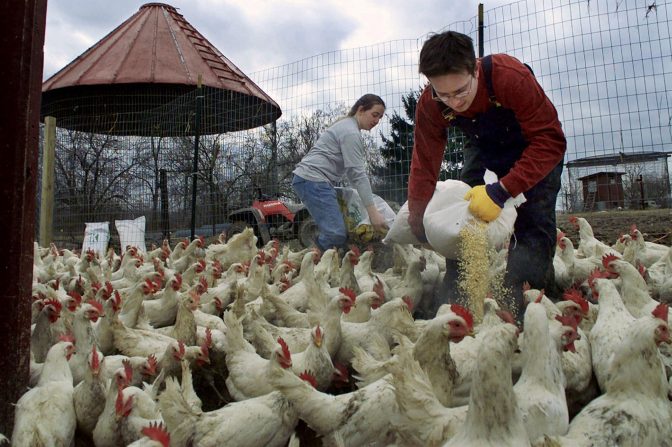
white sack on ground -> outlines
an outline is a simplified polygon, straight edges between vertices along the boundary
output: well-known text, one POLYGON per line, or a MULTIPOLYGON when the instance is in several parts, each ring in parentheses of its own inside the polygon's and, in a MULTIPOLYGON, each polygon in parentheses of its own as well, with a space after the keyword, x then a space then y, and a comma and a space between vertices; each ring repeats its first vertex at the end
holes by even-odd
POLYGON ((108 243, 110 239, 109 222, 98 222, 86 223, 84 239, 82 247, 82 254, 89 250, 93 250, 98 255, 103 256, 106 254, 108 243))
POLYGON ((145 216, 141 216, 132 220, 115 220, 115 226, 119 235, 122 254, 128 246, 134 246, 144 253, 147 252, 145 241, 145 216))

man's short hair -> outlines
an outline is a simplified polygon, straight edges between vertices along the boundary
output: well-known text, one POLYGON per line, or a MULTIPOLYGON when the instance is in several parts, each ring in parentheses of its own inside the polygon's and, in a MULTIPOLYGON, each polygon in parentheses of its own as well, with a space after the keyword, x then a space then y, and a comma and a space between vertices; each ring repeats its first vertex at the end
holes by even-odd
POLYGON ((476 60, 473 41, 469 36, 453 31, 447 31, 442 33, 434 34, 424 43, 420 53, 419 62, 419 72, 429 77, 466 72, 470 74, 475 72, 476 60))

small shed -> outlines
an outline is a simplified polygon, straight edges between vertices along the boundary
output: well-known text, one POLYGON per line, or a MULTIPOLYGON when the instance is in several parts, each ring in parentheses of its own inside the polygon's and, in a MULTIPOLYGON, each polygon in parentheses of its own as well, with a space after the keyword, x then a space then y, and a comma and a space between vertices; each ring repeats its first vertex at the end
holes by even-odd
POLYGON ((624 195, 622 179, 623 172, 608 172, 602 171, 578 178, 582 182, 584 210, 603 210, 624 207, 624 195))

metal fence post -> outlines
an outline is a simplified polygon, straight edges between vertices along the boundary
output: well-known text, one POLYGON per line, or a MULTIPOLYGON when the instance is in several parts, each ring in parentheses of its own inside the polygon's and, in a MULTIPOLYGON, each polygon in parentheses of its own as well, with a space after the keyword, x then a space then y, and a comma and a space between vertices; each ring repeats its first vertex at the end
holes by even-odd
POLYGON ((53 240, 53 220, 54 198, 54 171, 56 132, 56 118, 49 116, 45 117, 43 153, 41 195, 40 207, 39 236, 39 242, 42 247, 48 246, 53 240))
POLYGON ((193 160, 192 185, 191 221, 191 240, 195 239, 196 215, 197 182, 198 172, 199 142, 200 140, 200 129, 203 97, 201 80, 203 76, 199 74, 196 98, 195 125, 194 153, 193 160))

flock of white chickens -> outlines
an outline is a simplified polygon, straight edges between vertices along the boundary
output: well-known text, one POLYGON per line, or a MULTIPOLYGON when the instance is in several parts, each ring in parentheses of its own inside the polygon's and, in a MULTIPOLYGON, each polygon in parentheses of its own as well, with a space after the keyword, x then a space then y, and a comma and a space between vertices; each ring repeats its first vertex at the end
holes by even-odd
POLYGON ((207 246, 202 238, 159 247, 144 253, 130 246, 120 258, 111 250, 104 256, 36 246, 34 258, 30 387, 17 402, 12 446, 72 446, 75 442, 98 446, 289 446, 306 445, 345 446, 537 446, 672 447, 672 355, 667 302, 672 300, 672 249, 646 241, 635 227, 612 246, 596 239, 587 220, 574 218, 579 234, 577 247, 559 230, 555 260, 556 282, 566 291, 561 301, 553 302, 539 290, 525 290, 527 302, 522 333, 494 298, 485 298, 483 320, 475 323, 469 311, 457 305, 444 305, 432 320, 415 320, 411 312, 423 300, 431 299, 441 283, 446 261, 430 249, 394 245, 394 265, 385 272, 372 272, 373 251, 293 251, 274 242, 259 250, 251 229, 207 246), (305 427, 315 436, 308 442, 305 427))

